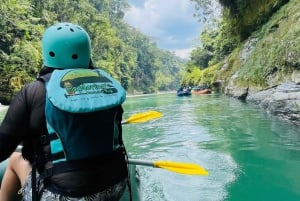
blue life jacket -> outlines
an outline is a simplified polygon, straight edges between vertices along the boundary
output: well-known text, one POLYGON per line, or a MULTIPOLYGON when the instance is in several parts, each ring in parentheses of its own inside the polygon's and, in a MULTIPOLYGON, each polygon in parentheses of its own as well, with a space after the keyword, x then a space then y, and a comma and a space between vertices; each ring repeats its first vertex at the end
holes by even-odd
POLYGON ((104 156, 111 154, 121 146, 120 139, 120 134, 117 128, 118 124, 116 121, 116 108, 124 102, 126 97, 126 92, 121 85, 105 72, 99 69, 68 69, 66 70, 55 70, 48 81, 46 81, 46 104, 45 111, 50 143, 51 155, 52 162, 55 164, 64 161, 71 161, 104 156))

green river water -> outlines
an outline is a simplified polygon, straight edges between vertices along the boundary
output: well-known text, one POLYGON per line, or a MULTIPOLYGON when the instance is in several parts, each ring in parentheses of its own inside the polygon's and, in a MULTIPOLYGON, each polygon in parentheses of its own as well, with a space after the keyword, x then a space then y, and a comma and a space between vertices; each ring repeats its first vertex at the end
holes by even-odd
MULTIPOLYGON (((143 201, 300 201, 300 135, 299 128, 289 123, 270 116, 257 107, 226 96, 214 94, 208 95, 193 95, 189 97, 177 97, 175 93, 171 94, 127 97, 124 106, 124 119, 133 114, 150 110, 157 110, 163 114, 162 118, 144 123, 123 125, 123 136, 127 150, 131 158, 153 161, 158 160, 167 160, 181 162, 196 163, 208 170, 210 176, 183 175, 157 168, 138 166, 141 179, 141 186, 143 201)), ((0 115, 0 122, 3 117, 3 111, 0 115)))

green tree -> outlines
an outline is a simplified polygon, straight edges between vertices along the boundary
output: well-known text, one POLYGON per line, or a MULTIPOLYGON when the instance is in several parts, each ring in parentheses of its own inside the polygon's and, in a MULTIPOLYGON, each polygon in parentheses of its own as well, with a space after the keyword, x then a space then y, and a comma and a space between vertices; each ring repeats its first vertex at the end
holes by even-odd
POLYGON ((124 13, 128 7, 127 1, 123 0, 105 0, 101 1, 89 0, 59 0, 55 1, 47 0, 25 0, 21 2, 14 0, 3 0, 0 11, 0 74, 1 78, 0 83, 0 103, 8 103, 13 95, 26 83, 34 79, 42 64, 41 51, 41 38, 45 28, 55 23, 69 21, 80 25, 87 30, 92 41, 92 58, 95 66, 104 69, 122 84, 128 92, 138 91, 144 93, 154 92, 158 90, 172 90, 180 78, 179 72, 182 67, 183 62, 177 58, 170 52, 161 50, 146 36, 126 24, 123 20, 124 13))

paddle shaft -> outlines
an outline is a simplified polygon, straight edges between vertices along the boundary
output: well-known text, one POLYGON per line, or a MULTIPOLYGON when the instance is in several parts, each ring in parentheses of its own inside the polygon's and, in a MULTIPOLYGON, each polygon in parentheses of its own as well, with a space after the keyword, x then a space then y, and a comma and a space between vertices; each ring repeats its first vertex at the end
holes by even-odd
POLYGON ((138 165, 148 166, 155 167, 153 162, 149 161, 145 161, 134 159, 128 159, 128 162, 129 164, 138 165))

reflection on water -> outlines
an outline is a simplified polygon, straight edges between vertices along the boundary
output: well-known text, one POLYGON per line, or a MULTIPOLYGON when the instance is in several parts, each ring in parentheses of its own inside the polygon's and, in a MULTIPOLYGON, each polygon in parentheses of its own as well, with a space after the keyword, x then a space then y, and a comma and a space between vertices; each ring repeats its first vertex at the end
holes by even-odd
POLYGON ((169 160, 174 161, 196 163, 202 166, 208 170, 210 174, 208 177, 191 175, 183 175, 160 169, 145 167, 140 167, 140 173, 142 177, 144 200, 166 200, 170 201, 175 200, 196 200, 211 201, 224 200, 226 196, 226 185, 234 181, 237 165, 229 154, 225 153, 219 153, 214 150, 200 148, 203 144, 214 140, 214 136, 210 135, 208 127, 200 121, 197 112, 197 107, 204 103, 193 102, 191 98, 185 97, 179 98, 171 96, 152 97, 154 104, 151 108, 151 99, 147 98, 146 102, 139 101, 140 97, 127 100, 125 107, 125 112, 133 103, 136 110, 143 110, 143 108, 161 111, 164 116, 160 119, 150 122, 137 125, 137 124, 124 128, 124 136, 126 145, 131 157, 141 158, 147 160, 169 160), (126 141, 130 142, 134 141, 134 145, 126 141))
POLYGON ((155 110, 162 112, 164 116, 160 119, 145 123, 127 125, 124 129, 124 140, 131 157, 147 160, 167 160, 196 163, 207 169, 210 173, 209 177, 199 176, 183 175, 160 169, 145 167, 140 167, 144 200, 149 201, 163 200, 170 201, 217 201, 226 200, 230 201, 257 200, 277 200, 280 196, 288 200, 300 199, 300 195, 295 191, 300 188, 300 179, 295 168, 300 168, 300 159, 299 148, 300 138, 296 128, 288 123, 269 116, 260 109, 237 100, 219 95, 208 95, 185 97, 177 97, 173 94, 142 97, 132 97, 127 99, 125 103, 125 113, 135 113, 140 111, 155 110))

